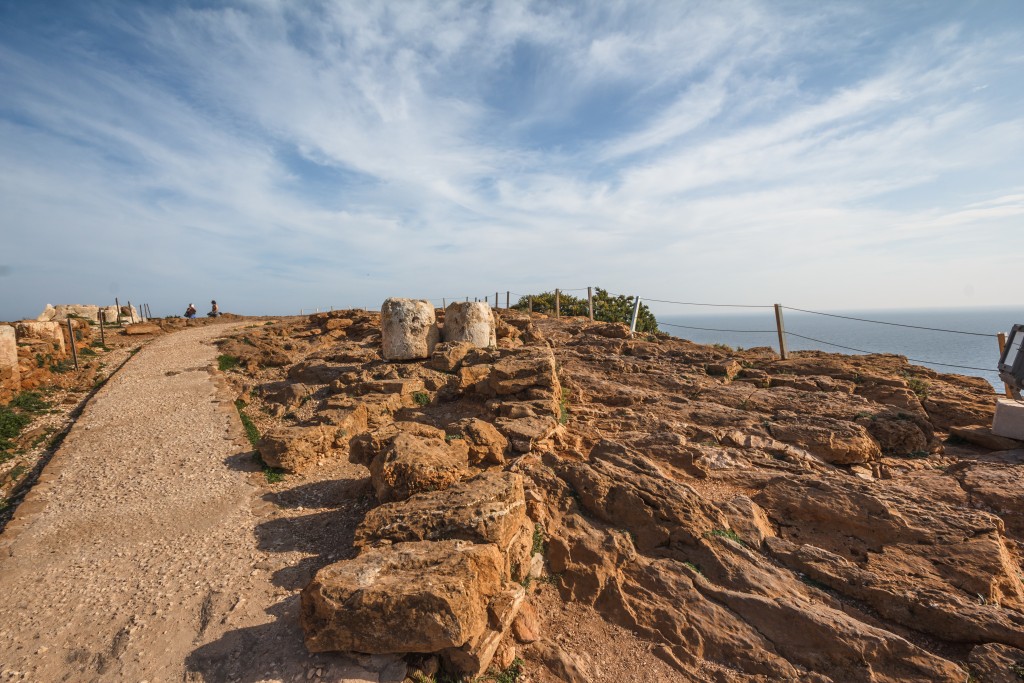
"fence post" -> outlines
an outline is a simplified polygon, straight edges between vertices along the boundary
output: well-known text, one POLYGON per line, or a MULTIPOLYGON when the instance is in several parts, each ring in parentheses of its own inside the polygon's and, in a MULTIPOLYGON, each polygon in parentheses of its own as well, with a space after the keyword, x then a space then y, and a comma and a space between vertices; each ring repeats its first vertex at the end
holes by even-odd
POLYGON ((777 329, 780 347, 780 355, 782 360, 788 360, 788 355, 785 334, 784 322, 782 310, 782 307, 779 303, 774 305, 777 329))
POLYGON ((556 288, 555 291, 555 315, 556 319, 560 317, 560 290, 556 288))
POLYGON ((510 291, 506 291, 506 310, 511 308, 510 307, 510 291))
POLYGON ((68 330, 72 354, 76 372, 79 368, 77 350, 75 342, 75 335, 71 317, 66 319, 68 330))
POLYGON ((630 326, 630 332, 635 334, 636 328, 636 324, 638 319, 640 303, 640 297, 636 295, 635 299, 630 326))
MULTIPOLYGON (((1000 360, 1005 349, 1006 335, 1002 331, 997 334, 997 339, 999 350, 1000 360)), ((1013 394, 1011 386, 1004 382, 1004 389, 1005 395, 1009 398, 1013 398, 1013 394)))
POLYGON ((105 339, 104 324, 106 315, 105 311, 101 308, 98 312, 98 316, 101 336, 101 345, 105 348, 105 339))
POLYGON ((129 308, 129 314, 131 322, 131 324, 134 324, 135 322, 134 314, 130 300, 129 300, 125 303, 127 303, 127 307, 129 308))
POLYGON ((444 298, 442 298, 442 310, 445 309, 446 309, 446 299, 444 298))
POLYGON ((121 308, 119 304, 119 299, 115 296, 116 316, 116 321, 118 326, 121 326, 121 308))
POLYGON ((528 302, 528 313, 532 315, 533 309, 532 296, 527 296, 528 302))
POLYGON ((593 296, 592 287, 588 287, 588 304, 589 318, 592 322, 594 320, 593 303, 593 296))
POLYGON ((499 308, 499 292, 495 291, 495 303, 494 308, 497 309, 499 308))

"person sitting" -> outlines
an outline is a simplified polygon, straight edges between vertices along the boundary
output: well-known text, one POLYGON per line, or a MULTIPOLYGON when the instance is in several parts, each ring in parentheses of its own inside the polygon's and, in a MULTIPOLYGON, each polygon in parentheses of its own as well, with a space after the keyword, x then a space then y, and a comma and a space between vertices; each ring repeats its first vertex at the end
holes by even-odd
POLYGON ((211 304, 211 310, 208 314, 208 317, 216 317, 220 315, 219 308, 216 301, 212 299, 211 304))
POLYGON ((194 318, 197 313, 197 310, 191 302, 187 308, 184 315, 188 320, 194 318))

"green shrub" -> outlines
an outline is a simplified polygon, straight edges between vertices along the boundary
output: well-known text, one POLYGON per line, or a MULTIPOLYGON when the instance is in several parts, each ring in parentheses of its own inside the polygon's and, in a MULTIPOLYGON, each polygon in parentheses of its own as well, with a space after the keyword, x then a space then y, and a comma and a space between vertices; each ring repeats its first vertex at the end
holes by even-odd
POLYGON ((228 371, 238 366, 240 362, 239 358, 235 356, 224 354, 217 357, 218 365, 218 369, 221 371, 228 371))
POLYGON ((35 391, 23 391, 10 401, 7 407, 16 408, 27 413, 37 413, 42 412, 49 408, 50 404, 43 399, 41 392, 35 391))
POLYGON ((413 393, 412 397, 415 403, 419 406, 424 407, 430 404, 431 400, 429 394, 421 391, 413 393))
MULTIPOLYGON (((595 321, 630 323, 634 304, 634 297, 622 295, 613 296, 600 287, 594 289, 594 317, 595 321)), ((555 308, 555 292, 545 292, 523 297, 512 307, 517 310, 526 311, 532 298, 534 312, 554 314, 555 308)), ((560 293, 559 298, 560 314, 566 316, 588 316, 588 299, 560 293)), ((657 319, 647 306, 641 301, 636 328, 637 332, 648 333, 658 332, 657 319)))

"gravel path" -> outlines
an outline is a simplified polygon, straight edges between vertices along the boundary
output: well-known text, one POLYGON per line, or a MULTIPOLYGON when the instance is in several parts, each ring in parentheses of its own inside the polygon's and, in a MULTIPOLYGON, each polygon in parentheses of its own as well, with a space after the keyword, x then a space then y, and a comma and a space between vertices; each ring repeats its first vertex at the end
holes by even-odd
POLYGON ((158 338, 144 348, 94 397, 0 539, 0 681, 293 681, 310 679, 368 682, 402 680, 405 665, 385 656, 354 661, 338 656, 308 656, 297 623, 297 590, 274 585, 256 535, 262 519, 274 516, 273 506, 260 500, 254 465, 231 399, 209 370, 218 352, 209 342, 236 324, 185 330, 158 338))

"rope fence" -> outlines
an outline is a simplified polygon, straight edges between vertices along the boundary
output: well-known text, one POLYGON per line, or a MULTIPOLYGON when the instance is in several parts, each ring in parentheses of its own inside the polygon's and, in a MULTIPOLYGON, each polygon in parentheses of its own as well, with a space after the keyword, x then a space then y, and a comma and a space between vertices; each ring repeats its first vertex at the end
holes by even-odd
MULTIPOLYGON (((741 329, 695 326, 664 322, 659 322, 657 327, 712 332, 747 334, 777 334, 779 354, 783 360, 789 359, 787 340, 791 338, 862 354, 878 354, 883 352, 866 350, 786 330, 784 320, 784 311, 827 317, 868 324, 881 325, 938 333, 995 338, 1001 355, 1005 341, 1004 333, 986 333, 872 319, 813 310, 777 304, 742 304, 682 301, 608 292, 608 296, 629 300, 632 305, 630 329, 635 332, 640 312, 641 302, 683 306, 758 310, 773 309, 776 324, 774 329, 741 329)), ((512 297, 517 297, 516 306, 525 298, 527 309, 531 312, 535 311, 534 296, 553 296, 553 310, 544 305, 543 312, 553 312, 555 317, 561 317, 561 297, 564 292, 587 292, 587 315, 594 320, 594 287, 575 287, 571 288, 557 288, 544 292, 540 295, 526 294, 509 290, 504 291, 504 308, 513 308, 512 297)), ((501 308, 501 291, 496 291, 492 302, 489 293, 482 296, 470 296, 430 297, 426 299, 445 309, 449 303, 465 301, 492 303, 494 308, 501 308)), ((995 369, 907 357, 908 361, 928 365, 984 372, 991 372, 995 369)))

